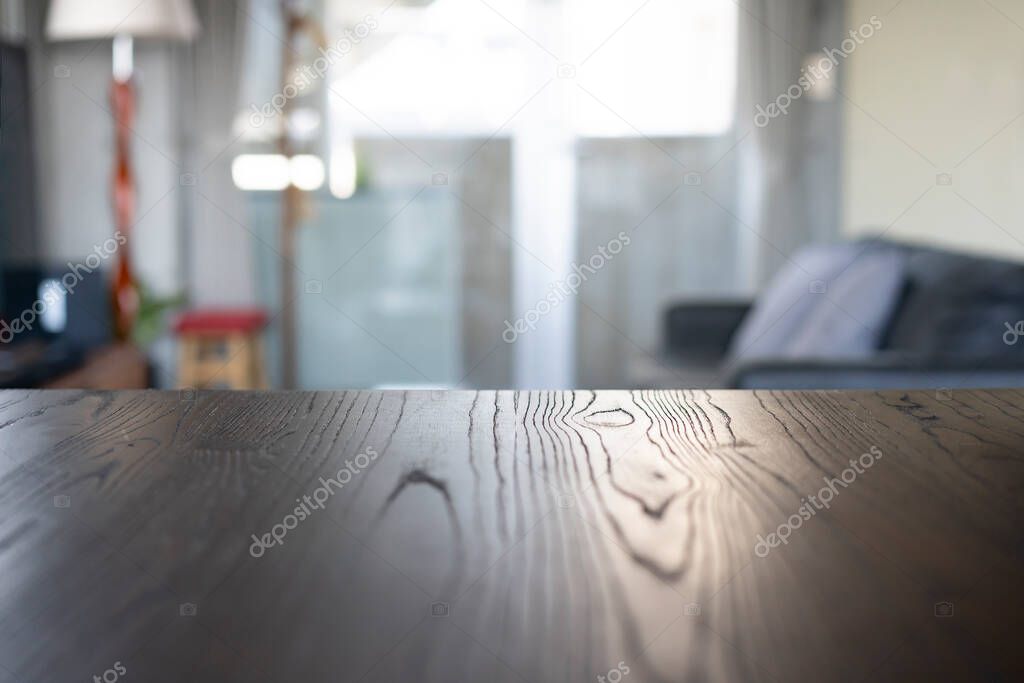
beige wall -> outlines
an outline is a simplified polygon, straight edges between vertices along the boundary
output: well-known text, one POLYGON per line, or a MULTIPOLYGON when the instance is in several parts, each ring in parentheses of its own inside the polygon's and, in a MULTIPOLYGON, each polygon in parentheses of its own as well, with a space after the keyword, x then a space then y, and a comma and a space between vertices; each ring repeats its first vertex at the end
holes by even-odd
POLYGON ((886 15, 896 0, 849 0, 847 23, 853 29, 877 14, 884 28, 856 50, 847 62, 842 90, 845 94, 842 229, 847 236, 870 234, 891 226, 887 236, 906 241, 921 242, 1024 260, 1024 2, 1012 0, 904 0, 886 15), (938 174, 952 174, 952 185, 939 185, 938 174))

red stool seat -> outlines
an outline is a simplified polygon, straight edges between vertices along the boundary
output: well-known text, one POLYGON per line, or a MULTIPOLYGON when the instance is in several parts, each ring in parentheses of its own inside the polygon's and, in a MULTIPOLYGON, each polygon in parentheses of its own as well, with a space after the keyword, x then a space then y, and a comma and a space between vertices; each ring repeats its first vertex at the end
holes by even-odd
POLYGON ((265 311, 258 309, 209 309, 189 311, 181 315, 174 325, 174 329, 177 334, 200 335, 221 335, 233 333, 250 334, 259 331, 267 325, 268 317, 265 311))
POLYGON ((185 312, 173 326, 179 338, 178 384, 182 387, 203 388, 215 386, 237 389, 262 389, 267 387, 266 371, 263 356, 262 330, 268 323, 268 315, 261 309, 202 309, 185 312))

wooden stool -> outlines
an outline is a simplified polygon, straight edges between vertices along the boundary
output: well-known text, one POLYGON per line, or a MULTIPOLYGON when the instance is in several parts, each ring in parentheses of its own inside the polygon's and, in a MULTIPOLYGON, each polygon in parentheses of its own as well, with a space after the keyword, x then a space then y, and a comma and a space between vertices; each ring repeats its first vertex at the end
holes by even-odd
POLYGON ((262 331, 268 322, 266 313, 259 310, 199 310, 186 313, 177 321, 174 328, 179 337, 178 386, 184 388, 268 389, 263 350, 262 331))

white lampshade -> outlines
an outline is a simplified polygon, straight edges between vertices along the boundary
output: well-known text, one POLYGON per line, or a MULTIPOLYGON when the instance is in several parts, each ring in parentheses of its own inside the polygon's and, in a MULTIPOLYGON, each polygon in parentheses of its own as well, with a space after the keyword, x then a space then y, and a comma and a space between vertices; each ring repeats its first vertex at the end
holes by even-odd
POLYGON ((144 0, 141 4, 136 0, 52 0, 46 27, 47 39, 58 41, 110 38, 119 35, 137 38, 156 38, 176 40, 192 40, 198 32, 199 26, 191 0, 144 0))

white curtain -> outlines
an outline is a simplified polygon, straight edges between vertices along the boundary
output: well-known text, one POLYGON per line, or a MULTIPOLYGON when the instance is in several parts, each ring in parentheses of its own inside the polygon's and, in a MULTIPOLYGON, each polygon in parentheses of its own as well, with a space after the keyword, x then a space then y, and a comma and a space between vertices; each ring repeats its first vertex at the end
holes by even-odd
POLYGON ((190 164, 199 178, 187 215, 192 216, 187 247, 188 278, 193 306, 249 305, 256 300, 253 267, 253 248, 243 195, 234 187, 231 177, 231 162, 242 146, 234 126, 242 95, 240 84, 249 68, 245 60, 246 30, 251 23, 250 1, 196 0, 202 30, 194 46, 191 78, 184 79, 187 105, 193 114, 186 114, 182 129, 190 164))
POLYGON ((25 16, 23 0, 0 0, 0 38, 10 41, 19 41, 24 39, 25 35, 25 16))
MULTIPOLYGON (((754 122, 759 107, 766 107, 798 82, 806 58, 843 42, 843 0, 739 0, 739 63, 736 132, 737 140, 740 273, 746 288, 753 294, 786 262, 789 255, 808 242, 834 239, 838 232, 839 190, 840 92, 825 100, 816 100, 805 94, 794 101, 787 114, 774 117, 761 127, 754 122)), ((841 84, 842 63, 832 75, 841 84)))

